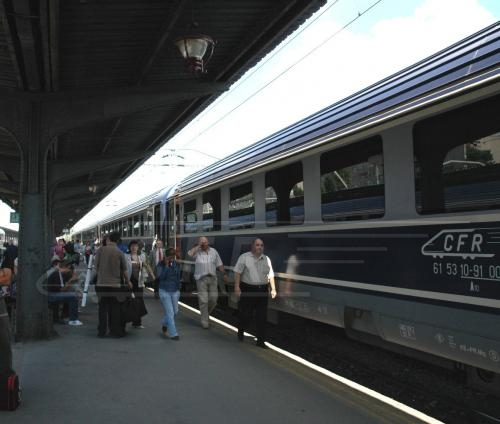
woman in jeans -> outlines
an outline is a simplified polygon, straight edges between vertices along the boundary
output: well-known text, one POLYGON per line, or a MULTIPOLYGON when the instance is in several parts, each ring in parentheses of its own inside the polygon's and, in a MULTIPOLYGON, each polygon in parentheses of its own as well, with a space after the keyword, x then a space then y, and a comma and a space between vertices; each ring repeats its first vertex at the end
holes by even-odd
POLYGON ((175 249, 169 248, 163 262, 158 263, 157 269, 157 273, 159 280, 159 296, 165 310, 165 315, 162 321, 162 333, 166 336, 167 332, 171 340, 179 340, 179 336, 175 324, 175 316, 178 312, 178 302, 180 295, 180 267, 176 260, 176 256, 175 249))

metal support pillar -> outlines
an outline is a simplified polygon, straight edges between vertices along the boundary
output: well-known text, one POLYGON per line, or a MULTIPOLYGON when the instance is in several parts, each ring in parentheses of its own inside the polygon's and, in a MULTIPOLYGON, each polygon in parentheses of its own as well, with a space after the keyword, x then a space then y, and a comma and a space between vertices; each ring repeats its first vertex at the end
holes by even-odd
POLYGON ((45 146, 41 129, 41 108, 39 103, 33 102, 26 120, 29 124, 25 139, 20 140, 24 151, 24 162, 21 188, 20 203, 19 260, 19 278, 17 306, 17 330, 16 337, 24 340, 29 339, 40 339, 47 338, 50 333, 50 325, 47 298, 42 286, 44 279, 49 255, 47 241, 46 173, 45 146))

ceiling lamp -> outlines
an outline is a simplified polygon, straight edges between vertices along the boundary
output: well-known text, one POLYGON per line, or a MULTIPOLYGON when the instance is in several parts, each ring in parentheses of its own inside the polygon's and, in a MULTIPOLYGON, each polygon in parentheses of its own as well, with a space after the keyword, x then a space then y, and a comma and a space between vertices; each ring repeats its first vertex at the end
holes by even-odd
POLYGON ((185 61, 187 69, 191 72, 196 73, 206 73, 205 67, 213 53, 215 42, 210 36, 199 34, 189 35, 178 38, 175 42, 175 44, 179 49, 185 61))

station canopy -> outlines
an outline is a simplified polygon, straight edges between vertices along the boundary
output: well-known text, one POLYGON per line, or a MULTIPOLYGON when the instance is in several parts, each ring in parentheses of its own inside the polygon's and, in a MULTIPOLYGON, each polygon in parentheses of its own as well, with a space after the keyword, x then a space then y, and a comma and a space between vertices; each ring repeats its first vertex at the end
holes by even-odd
MULTIPOLYGON (((50 134, 50 141, 41 153, 40 166, 46 169, 45 191, 53 231, 57 234, 80 219, 164 144, 192 120, 242 75, 295 30, 324 4, 325 0, 210 0, 3 0, 0 5, 0 91, 3 96, 42 105, 32 113, 51 113, 65 124, 50 134), (207 49, 203 58, 203 70, 199 61, 182 59, 180 49, 187 49, 193 54, 192 38, 196 38, 207 49), (66 105, 57 109, 54 104, 66 105)), ((20 147, 10 129, 0 125, 0 198, 17 210, 22 190, 23 161, 20 147)))

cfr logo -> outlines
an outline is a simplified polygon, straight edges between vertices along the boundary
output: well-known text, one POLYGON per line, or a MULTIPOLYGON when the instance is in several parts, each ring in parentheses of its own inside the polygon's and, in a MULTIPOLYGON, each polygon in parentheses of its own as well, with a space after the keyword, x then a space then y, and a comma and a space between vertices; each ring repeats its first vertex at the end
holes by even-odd
POLYGON ((492 251, 492 244, 495 243, 494 239, 500 236, 500 232, 495 229, 450 229, 448 230, 443 230, 422 246, 421 251, 423 255, 442 258, 445 257, 458 257, 474 259, 478 257, 486 258, 496 256, 492 251))

